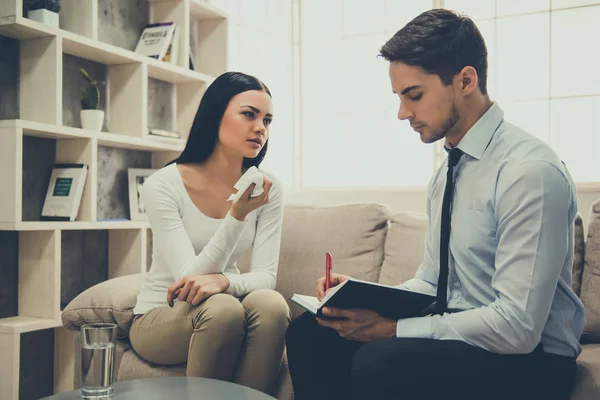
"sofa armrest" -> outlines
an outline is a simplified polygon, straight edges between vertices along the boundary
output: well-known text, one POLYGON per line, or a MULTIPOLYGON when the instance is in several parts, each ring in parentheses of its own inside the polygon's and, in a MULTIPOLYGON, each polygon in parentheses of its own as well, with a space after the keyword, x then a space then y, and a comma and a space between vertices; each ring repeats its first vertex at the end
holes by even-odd
POLYGON ((81 293, 67 305, 61 315, 62 323, 65 328, 72 330, 78 330, 82 325, 93 323, 115 323, 118 327, 117 337, 122 338, 127 337, 133 318, 133 311, 145 274, 135 274, 107 280, 88 289, 81 293))

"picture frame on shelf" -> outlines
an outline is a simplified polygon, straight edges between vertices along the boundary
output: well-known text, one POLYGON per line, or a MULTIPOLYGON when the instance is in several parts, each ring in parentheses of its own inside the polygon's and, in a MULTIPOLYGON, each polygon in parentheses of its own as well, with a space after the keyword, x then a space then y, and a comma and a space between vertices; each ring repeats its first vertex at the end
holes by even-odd
POLYGON ((128 171, 129 204, 130 216, 130 220, 135 221, 142 221, 147 220, 146 212, 142 196, 143 185, 146 179, 155 172, 158 170, 156 169, 150 169, 130 168, 128 171))
POLYGON ((75 221, 79 212, 82 197, 88 172, 88 165, 76 163, 59 163, 54 165, 52 171, 40 218, 43 221, 75 221))

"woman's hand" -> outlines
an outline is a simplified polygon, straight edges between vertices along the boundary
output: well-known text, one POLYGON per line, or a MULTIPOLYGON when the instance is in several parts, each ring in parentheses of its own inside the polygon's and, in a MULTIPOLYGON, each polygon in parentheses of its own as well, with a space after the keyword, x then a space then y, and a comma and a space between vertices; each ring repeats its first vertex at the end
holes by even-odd
POLYGON ((223 274, 209 274, 207 275, 187 275, 182 277, 168 288, 167 299, 168 304, 173 307, 175 297, 180 301, 185 301, 191 305, 195 306, 205 299, 215 294, 223 292, 229 287, 230 282, 223 274))
MULTIPOLYGON (((316 283, 316 292, 318 300, 321 301, 324 296, 325 296, 326 292, 326 277, 321 277, 323 278, 318 279, 316 283)), ((348 280, 350 277, 345 275, 334 273, 330 273, 330 288, 334 287, 348 280)))
POLYGON ((273 183, 264 175, 263 184, 263 192, 261 195, 254 197, 250 197, 256 185, 255 184, 251 184, 244 193, 237 201, 233 203, 230 212, 233 217, 241 221, 245 220, 248 214, 263 205, 269 203, 269 192, 273 183))

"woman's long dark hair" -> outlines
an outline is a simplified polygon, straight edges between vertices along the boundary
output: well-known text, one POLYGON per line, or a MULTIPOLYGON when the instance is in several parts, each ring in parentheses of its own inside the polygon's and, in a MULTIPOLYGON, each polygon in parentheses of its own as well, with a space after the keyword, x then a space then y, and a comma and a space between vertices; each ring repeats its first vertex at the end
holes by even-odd
MULTIPOLYGON (((238 72, 226 72, 215 79, 207 89, 202 98, 193 122, 185 148, 179 157, 169 163, 204 163, 213 152, 217 143, 220 125, 224 113, 231 99, 235 96, 245 91, 254 90, 264 91, 271 97, 270 89, 261 81, 253 76, 238 72)), ((244 158, 243 167, 248 168, 254 166, 258 167, 266 155, 268 139, 256 158, 244 158)))

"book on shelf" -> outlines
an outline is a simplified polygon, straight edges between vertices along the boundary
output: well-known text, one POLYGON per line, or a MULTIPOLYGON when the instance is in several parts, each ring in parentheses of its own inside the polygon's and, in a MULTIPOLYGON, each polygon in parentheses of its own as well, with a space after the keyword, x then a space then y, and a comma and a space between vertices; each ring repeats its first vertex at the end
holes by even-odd
POLYGON ((163 56, 162 61, 168 62, 176 66, 178 62, 179 52, 179 41, 180 31, 179 26, 175 25, 175 28, 173 34, 172 39, 168 47, 164 57, 163 56))
POLYGON ((148 133, 149 131, 149 135, 163 137, 180 139, 181 137, 180 133, 161 129, 153 128, 149 128, 148 133))
POLYGON ((165 22, 163 23, 148 24, 142 33, 135 49, 136 52, 158 60, 163 60, 169 48, 172 43, 176 26, 174 22, 165 22))
POLYGON ((88 166, 84 164, 55 164, 53 168, 41 215, 41 220, 50 221, 74 221, 77 216, 88 171, 88 166))
POLYGON ((409 291, 392 286, 354 279, 350 279, 330 289, 321 301, 312 296, 295 294, 289 299, 301 307, 315 315, 323 317, 322 311, 323 307, 332 307, 346 309, 371 309, 383 317, 393 319, 398 319, 422 316, 432 313, 436 298, 437 297, 421 293, 409 291))

